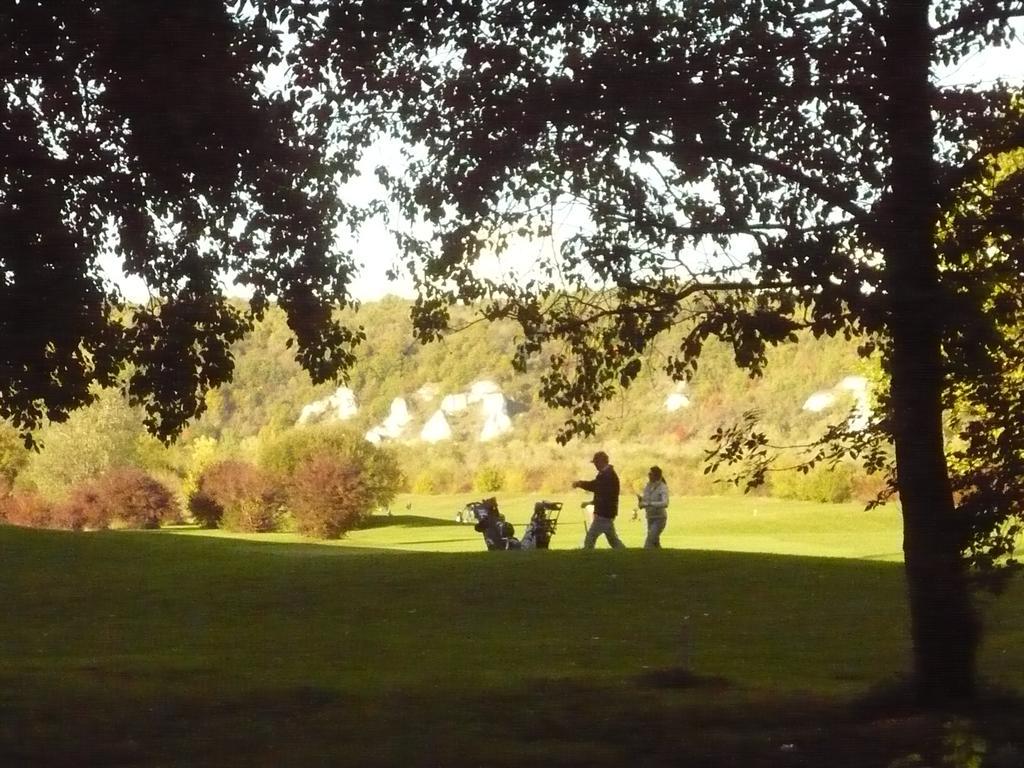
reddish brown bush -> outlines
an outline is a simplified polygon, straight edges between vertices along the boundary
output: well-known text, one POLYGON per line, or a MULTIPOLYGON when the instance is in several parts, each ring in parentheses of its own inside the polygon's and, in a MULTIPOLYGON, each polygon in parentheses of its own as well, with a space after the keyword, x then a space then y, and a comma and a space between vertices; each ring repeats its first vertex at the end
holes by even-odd
POLYGON ((288 489, 288 505, 299 531, 307 535, 323 538, 338 538, 356 526, 361 519, 370 513, 373 496, 359 467, 348 463, 334 455, 320 454, 311 457, 295 468, 289 480, 288 489))
MULTIPOLYGON (((881 473, 868 474, 861 472, 854 476, 852 495, 853 499, 866 504, 884 495, 888 488, 885 475, 881 473)), ((898 501, 898 494, 887 498, 893 502, 898 501)))
POLYGON ((187 499, 187 506, 193 520, 203 528, 214 529, 219 527, 224 511, 223 507, 210 495, 200 487, 187 499))
POLYGON ((180 517, 180 509, 177 501, 169 489, 140 469, 128 467, 109 470, 96 483, 97 492, 109 511, 110 516, 133 528, 158 528, 162 522, 172 522, 180 517))
POLYGON ((0 516, 12 525, 41 528, 51 526, 53 518, 53 507, 51 503, 37 494, 31 493, 15 492, 0 499, 0 516))
POLYGON ((212 464, 204 471, 199 480, 196 491, 189 499, 189 509, 194 519, 203 526, 211 528, 218 527, 241 532, 262 532, 273 531, 278 527, 282 494, 273 479, 253 465, 242 461, 228 460, 212 464))
POLYGON ((65 499, 53 507, 52 516, 52 523, 54 527, 76 530, 88 529, 101 530, 109 527, 111 520, 111 508, 100 489, 95 483, 84 483, 73 488, 65 499))
POLYGON ((49 527, 78 531, 83 530, 86 526, 86 512, 84 508, 73 504, 66 500, 55 504, 52 508, 49 527))

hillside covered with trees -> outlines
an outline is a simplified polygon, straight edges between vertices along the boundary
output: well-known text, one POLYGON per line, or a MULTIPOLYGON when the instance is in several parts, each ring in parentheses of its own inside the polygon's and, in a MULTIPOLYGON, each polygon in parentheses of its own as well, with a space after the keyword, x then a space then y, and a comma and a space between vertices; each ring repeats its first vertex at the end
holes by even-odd
MULTIPOLYGON (((401 466, 404 490, 419 492, 563 491, 576 476, 589 471, 587 459, 598 443, 610 451, 628 486, 639 486, 652 462, 664 465, 678 494, 734 492, 703 473, 702 454, 713 431, 756 409, 769 433, 781 443, 799 443, 829 423, 843 420, 854 405, 853 397, 835 388, 844 377, 869 373, 851 341, 814 338, 773 348, 766 375, 753 379, 735 366, 728 346, 708 350, 695 377, 682 391, 666 377, 642 376, 604 409, 596 436, 561 446, 554 439, 567 413, 547 407, 538 396, 544 369, 539 360, 520 373, 510 364, 517 329, 512 323, 471 323, 469 312, 453 315, 452 329, 442 340, 424 345, 413 339, 409 301, 391 298, 361 306, 355 319, 367 332, 348 384, 359 410, 340 426, 359 437, 386 418, 396 397, 406 401, 412 422, 406 436, 381 443, 401 466), (481 443, 473 411, 451 416, 452 439, 431 443, 419 439, 419 430, 445 395, 464 392, 480 381, 494 382, 506 399, 511 430, 501 437, 481 443), (817 413, 803 409, 806 400, 814 393, 832 392, 835 402, 817 413), (667 400, 674 395, 676 410, 669 410, 667 400), (427 391, 435 395, 430 402, 420 396, 427 391)), ((291 355, 285 314, 273 308, 252 334, 233 345, 234 379, 207 394, 207 411, 167 448, 144 432, 141 415, 129 407, 114 390, 105 392, 94 405, 73 414, 65 423, 47 425, 36 435, 43 447, 36 453, 21 452, 12 429, 3 469, 10 482, 54 497, 111 467, 130 466, 146 469, 186 497, 203 468, 218 460, 255 460, 263 446, 294 430, 303 406, 332 395, 335 384, 314 385, 291 355)), ((779 472, 772 479, 768 492, 827 500, 868 499, 878 485, 846 466, 813 470, 808 476, 779 472)))

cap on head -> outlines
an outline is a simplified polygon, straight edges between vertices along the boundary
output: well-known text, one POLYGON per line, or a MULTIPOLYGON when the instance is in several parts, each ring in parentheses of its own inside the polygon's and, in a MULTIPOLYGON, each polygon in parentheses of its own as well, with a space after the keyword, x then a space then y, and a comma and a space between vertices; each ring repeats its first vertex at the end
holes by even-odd
POLYGON ((594 454, 592 459, 592 463, 597 464, 607 464, 609 461, 608 455, 603 451, 599 451, 594 454))

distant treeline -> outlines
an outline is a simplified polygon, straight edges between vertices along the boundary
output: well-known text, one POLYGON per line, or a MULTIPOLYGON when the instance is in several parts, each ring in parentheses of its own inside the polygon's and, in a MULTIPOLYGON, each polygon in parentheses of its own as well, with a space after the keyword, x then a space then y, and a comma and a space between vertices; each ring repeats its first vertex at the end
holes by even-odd
MULTIPOLYGON (((712 430, 754 408, 773 439, 798 443, 845 416, 853 401, 841 395, 832 409, 817 414, 802 410, 803 401, 814 391, 832 389, 844 376, 870 374, 856 354, 856 343, 839 339, 810 339, 773 349, 766 375, 753 379, 735 368, 726 346, 709 346, 694 380, 685 389, 691 405, 669 413, 664 402, 675 387, 658 365, 672 351, 672 337, 650 353, 650 370, 604 409, 596 438, 559 447, 553 439, 566 414, 546 407, 537 397, 545 360, 535 359, 526 372, 515 372, 510 362, 518 328, 513 323, 471 324, 456 312, 453 324, 467 327, 425 347, 412 337, 408 302, 394 298, 364 305, 355 319, 365 327, 367 338, 348 382, 356 397, 360 412, 343 426, 356 436, 385 420, 394 397, 405 397, 424 419, 437 404, 419 404, 414 396, 421 387, 433 385, 440 396, 466 391, 475 380, 496 382, 509 400, 513 432, 489 443, 477 443, 471 416, 453 420, 456 440, 430 445, 414 440, 385 444, 401 471, 400 489, 421 493, 564 490, 572 480, 590 471, 586 459, 598 443, 608 451, 629 489, 638 489, 650 464, 662 464, 677 494, 735 493, 702 472, 701 456, 712 430)), ((116 467, 139 467, 165 484, 185 503, 200 467, 222 460, 255 461, 263 446, 293 430, 303 405, 330 395, 337 385, 313 385, 292 358, 283 313, 272 308, 254 333, 234 347, 235 380, 208 395, 206 414, 186 430, 178 442, 167 448, 145 434, 139 416, 114 392, 102 393, 95 405, 74 414, 67 423, 46 426, 37 436, 44 447, 37 453, 24 452, 12 428, 0 432, 0 472, 6 483, 56 499, 80 482, 116 467)), ((868 497, 877 484, 851 466, 797 476, 787 473, 771 476, 767 493, 831 501, 868 497)), ((409 436, 414 438, 421 424, 413 423, 409 436)))

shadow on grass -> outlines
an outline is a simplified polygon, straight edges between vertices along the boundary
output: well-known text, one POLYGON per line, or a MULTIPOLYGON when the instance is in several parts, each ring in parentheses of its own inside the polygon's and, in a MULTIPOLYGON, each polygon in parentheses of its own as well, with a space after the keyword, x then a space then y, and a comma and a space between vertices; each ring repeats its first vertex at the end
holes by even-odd
POLYGON ((857 559, 873 561, 899 561, 903 556, 903 552, 890 552, 886 553, 871 554, 859 556, 857 559))
MULTIPOLYGON (((875 719, 883 717, 908 716, 922 712, 932 712, 949 716, 986 719, 994 712, 1018 713, 1024 716, 1024 695, 993 682, 985 681, 979 684, 979 694, 974 701, 943 703, 923 701, 917 696, 909 679, 899 679, 894 681, 878 684, 850 703, 850 710, 853 715, 865 719, 875 719)), ((1023 755, 1020 765, 1024 766, 1023 755)))
POLYGON ((87 532, 47 531, 57 543, 63 537, 95 537, 99 539, 135 539, 159 546, 179 548, 184 552, 204 549, 221 554, 228 554, 233 551, 250 550, 287 557, 334 556, 355 556, 369 554, 392 554, 401 553, 397 548, 382 546, 338 546, 340 540, 330 540, 307 538, 296 540, 278 540, 279 533, 234 535, 214 529, 202 529, 195 526, 181 526, 174 528, 167 527, 148 531, 131 530, 87 532))
MULTIPOLYGON (((863 698, 847 699, 813 694, 785 693, 749 689, 723 678, 697 675, 681 669, 665 669, 640 676, 637 687, 608 689, 555 681, 537 682, 534 695, 509 697, 499 710, 507 713, 504 729, 543 743, 576 743, 584 755, 597 743, 603 746, 605 754, 618 753, 622 765, 671 766, 717 766, 862 768, 866 766, 916 766, 945 765, 1024 766, 1024 709, 1020 696, 994 688, 985 688, 976 701, 942 709, 914 703, 905 696, 869 696, 870 707, 863 698), (982 762, 961 761, 968 747, 982 762), (1013 762, 998 761, 1012 756, 1013 762)), ((895 685, 879 687, 886 691, 907 690, 895 685)), ((480 702, 481 712, 496 707, 480 702)), ((586 759, 564 765, 587 765, 586 759)))
POLYGON ((666 689, 695 689, 720 690, 730 686, 729 682, 725 677, 701 675, 682 667, 650 670, 638 676, 638 682, 643 686, 666 689))
MULTIPOLYGON (((455 543, 467 541, 470 537, 461 537, 463 538, 441 539, 422 540, 410 541, 405 541, 401 542, 402 546, 426 545, 435 544, 455 543)), ((482 538, 481 540, 482 549, 485 549, 482 538)))
POLYGON ((455 521, 423 516, 406 514, 389 516, 385 515, 374 515, 364 521, 359 529, 371 529, 393 527, 463 527, 463 525, 455 521))
POLYGON ((283 685, 239 690, 228 684, 218 696, 185 687, 157 692, 150 698, 129 687, 118 693, 106 687, 34 690, 22 706, 12 706, 16 697, 0 697, 0 765, 80 766, 84 765, 295 766, 333 765, 539 768, 543 766, 610 768, 621 765, 774 768, 944 765, 957 744, 969 743, 991 755, 1012 753, 1022 747, 1020 697, 984 698, 969 707, 942 713, 910 706, 901 695, 875 697, 867 710, 863 701, 749 690, 725 680, 666 669, 624 685, 573 679, 529 678, 513 689, 453 692, 442 685, 431 689, 353 690, 317 685, 283 685), (69 700, 89 706, 67 707, 69 700))

